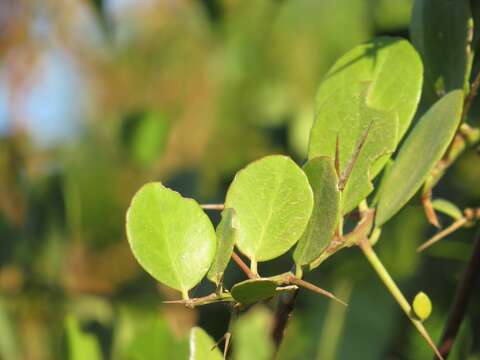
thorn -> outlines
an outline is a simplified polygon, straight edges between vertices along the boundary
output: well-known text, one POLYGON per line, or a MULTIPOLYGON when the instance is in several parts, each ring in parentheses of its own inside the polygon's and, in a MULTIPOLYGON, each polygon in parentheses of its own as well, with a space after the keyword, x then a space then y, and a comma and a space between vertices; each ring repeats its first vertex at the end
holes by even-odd
POLYGON ((223 354, 224 359, 226 359, 226 357, 228 350, 231 336, 231 332, 227 332, 211 347, 210 351, 212 351, 216 348, 218 348, 220 343, 225 340, 225 344, 223 354))
POLYGON ((247 276, 250 279, 254 279, 259 277, 259 276, 252 272, 250 269, 240 257, 240 256, 235 253, 235 251, 233 251, 231 257, 232 259, 247 276))
POLYGON ((421 252, 440 240, 445 237, 452 233, 467 223, 468 220, 465 218, 461 218, 450 225, 450 226, 439 232, 427 241, 417 248, 417 252, 421 252))
POLYGON ((356 162, 365 143, 372 125, 373 123, 373 119, 359 139, 354 149, 352 156, 346 166, 343 172, 340 177, 338 187, 340 191, 343 191, 356 162))
POLYGON ((441 226, 441 225, 434 209, 431 202, 431 190, 423 194, 421 199, 428 222, 440 230, 441 226))
POLYGON ((224 204, 200 204, 201 208, 205 210, 217 210, 219 211, 224 210, 224 204))
POLYGON ((329 298, 336 301, 345 306, 349 305, 345 302, 336 297, 335 295, 328 291, 314 285, 301 279, 297 278, 293 276, 290 276, 285 279, 290 283, 301 287, 302 287, 311 291, 329 298))
POLYGON ((230 343, 231 335, 230 331, 225 334, 225 340, 224 351, 223 356, 224 354, 224 360, 227 358, 227 355, 230 343))

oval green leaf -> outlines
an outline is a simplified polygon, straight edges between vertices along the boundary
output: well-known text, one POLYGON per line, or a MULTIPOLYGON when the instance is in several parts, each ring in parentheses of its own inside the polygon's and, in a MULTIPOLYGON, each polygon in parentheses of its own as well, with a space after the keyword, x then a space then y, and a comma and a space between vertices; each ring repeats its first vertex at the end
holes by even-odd
POLYGON ((471 17, 470 0, 415 0, 413 8, 410 29, 411 38, 414 45, 421 56, 425 67, 425 78, 422 102, 427 106, 431 105, 447 92, 457 89, 463 89, 469 65, 467 50, 469 27, 469 22, 471 17))
POLYGON ((232 254, 236 240, 238 237, 238 226, 234 209, 227 208, 222 213, 222 219, 219 224, 216 231, 217 239, 217 245, 215 257, 211 267, 206 277, 218 286, 223 277, 224 272, 228 264, 232 254))
POLYGON ((195 327, 190 330, 189 347, 190 349, 189 360, 223 360, 223 356, 213 340, 201 327, 195 327))
POLYGON ((380 190, 378 208, 376 218, 376 227, 381 226, 400 210, 413 196, 420 187, 436 164, 441 158, 454 136, 460 121, 463 103, 463 91, 457 90, 449 93, 438 101, 420 120, 403 144, 395 161, 380 190))
POLYGON ((339 140, 339 160, 341 174, 345 169, 354 152, 357 142, 371 124, 369 133, 344 190, 342 198, 342 213, 347 213, 356 207, 373 189, 370 182, 380 171, 408 128, 416 110, 421 92, 423 68, 419 57, 414 48, 405 40, 394 38, 379 38, 368 43, 358 46, 339 59, 329 71, 319 87, 316 98, 316 118, 310 134, 309 159, 321 156, 335 157, 337 135, 339 140))
POLYGON ((192 199, 183 198, 180 194, 165 187, 159 182, 145 184, 135 195, 127 213, 127 235, 133 254, 142 267, 156 279, 169 286, 182 292, 184 297, 188 297, 188 291, 197 284, 205 275, 209 269, 215 253, 216 244, 214 228, 207 216, 196 202, 192 199))
POLYGON ((322 252, 330 243, 334 235, 340 214, 340 192, 337 187, 338 179, 332 159, 328 157, 318 157, 308 161, 303 167, 313 190, 314 198, 314 207, 307 228, 298 242, 293 255, 296 264, 300 266, 308 264, 320 256, 322 252))
POLYGON ((306 175, 288 156, 274 155, 263 158, 252 163, 237 173, 228 191, 225 204, 225 208, 235 208, 239 225, 239 234, 237 245, 240 251, 246 255, 253 261, 266 261, 278 257, 290 249, 298 240, 306 228, 313 206, 313 194, 306 175))
POLYGON ((275 281, 268 279, 250 279, 236 284, 232 287, 231 292, 232 297, 238 302, 244 305, 247 305, 264 300, 273 296, 275 293, 277 285, 275 281))

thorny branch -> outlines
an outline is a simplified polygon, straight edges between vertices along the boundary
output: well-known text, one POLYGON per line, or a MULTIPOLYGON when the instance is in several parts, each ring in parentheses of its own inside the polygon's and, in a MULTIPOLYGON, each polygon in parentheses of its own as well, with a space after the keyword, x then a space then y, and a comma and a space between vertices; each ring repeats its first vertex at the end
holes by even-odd
POLYGON ((463 276, 457 288, 454 300, 450 312, 449 317, 439 344, 439 350, 446 360, 455 341, 455 340, 469 304, 473 290, 480 274, 480 228, 477 232, 471 257, 463 276))

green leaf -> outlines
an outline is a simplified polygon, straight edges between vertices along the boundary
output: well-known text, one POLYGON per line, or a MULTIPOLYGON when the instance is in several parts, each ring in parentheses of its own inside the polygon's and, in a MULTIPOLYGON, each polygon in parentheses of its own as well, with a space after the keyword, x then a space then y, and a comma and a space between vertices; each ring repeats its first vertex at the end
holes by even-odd
POLYGON ((339 139, 340 170, 343 172, 353 154, 358 140, 371 124, 369 133, 345 188, 342 198, 342 213, 346 213, 354 209, 373 189, 370 182, 380 171, 409 127, 419 101, 422 83, 422 65, 419 57, 414 49, 407 41, 394 38, 378 38, 369 43, 358 46, 339 59, 330 70, 320 85, 316 98, 316 118, 310 134, 309 159, 319 156, 327 156, 334 158, 337 135, 339 139))
POLYGON ((78 322, 77 319, 72 316, 68 316, 65 323, 67 336, 68 350, 68 359, 73 360, 98 360, 103 359, 100 347, 96 338, 92 335, 82 331, 78 322))
POLYGON ((234 299, 238 302, 244 305, 248 305, 272 297, 275 293, 277 285, 275 281, 268 279, 249 279, 234 285, 231 290, 231 294, 234 299))
POLYGON ((270 333, 271 326, 272 321, 270 313, 263 308, 254 309, 238 319, 233 328, 234 352, 234 360, 267 360, 272 359, 274 352, 274 348, 270 333))
POLYGON ((316 259, 329 244, 333 238, 340 214, 340 193, 337 187, 338 179, 332 159, 328 157, 318 157, 308 161, 304 166, 304 170, 307 175, 314 194, 314 206, 313 211, 306 229, 299 241, 294 252, 293 257, 297 265, 305 265, 316 259))
POLYGON ((234 209, 225 209, 222 213, 222 219, 219 224, 216 231, 217 239, 217 247, 215 257, 207 276, 211 281, 218 285, 223 278, 223 274, 228 264, 232 254, 236 240, 238 237, 238 226, 234 209))
POLYGON ((184 198, 178 193, 165 187, 160 182, 146 184, 135 194, 127 214, 127 236, 134 255, 143 268, 159 281, 182 292, 184 297, 188 297, 188 290, 195 286, 205 275, 209 269, 215 253, 216 244, 214 229, 208 217, 194 200, 184 198))
POLYGON ((425 69, 425 78, 423 96, 423 100, 428 107, 450 90, 463 89, 468 67, 467 45, 468 41, 469 22, 471 17, 470 0, 415 0, 413 8, 410 28, 411 40, 422 58, 425 69))
POLYGON ((313 194, 306 175, 290 158, 280 155, 274 155, 265 157, 252 163, 237 173, 228 191, 225 204, 225 208, 235 208, 239 225, 239 237, 237 243, 238 249, 253 261, 266 261, 277 257, 283 254, 296 243, 306 228, 313 206, 313 194))
POLYGON ((463 93, 459 89, 449 93, 438 101, 420 120, 403 144, 391 170, 387 176, 381 190, 376 219, 376 227, 381 226, 400 210, 413 196, 420 187, 436 164, 441 158, 453 138, 459 124, 463 105, 463 93))
POLYGON ((193 327, 190 332, 190 353, 189 360, 223 360, 223 356, 213 340, 202 328, 198 327, 193 327))
POLYGON ((461 210, 454 204, 446 200, 442 199, 436 199, 432 201, 432 207, 436 210, 445 214, 456 220, 463 218, 463 214, 461 210))

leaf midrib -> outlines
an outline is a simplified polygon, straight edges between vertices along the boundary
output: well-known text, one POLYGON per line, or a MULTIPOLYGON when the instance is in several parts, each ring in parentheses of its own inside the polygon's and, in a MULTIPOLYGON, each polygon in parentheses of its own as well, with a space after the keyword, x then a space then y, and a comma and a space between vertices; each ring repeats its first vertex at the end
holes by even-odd
MULTIPOLYGON (((167 236, 166 230, 161 215, 155 223, 152 219, 153 214, 149 211, 149 215, 147 218, 153 228, 160 229, 160 232, 165 240, 166 248, 171 267, 177 281, 181 286, 182 291, 188 291, 183 282, 180 278, 179 272, 176 266, 176 262, 172 260, 172 255, 171 248, 169 242, 170 237, 167 236)), ((156 197, 155 202, 159 203, 158 195, 154 197, 156 197)), ((154 248, 152 250, 158 254, 158 251, 154 248)), ((161 205, 157 207, 161 210, 161 205)), ((163 191, 168 189, 163 188, 163 191)), ((166 196, 172 195, 171 193, 166 196)), ((162 257, 160 253, 160 257, 162 257)))
POLYGON ((282 172, 277 174, 280 176, 275 176, 274 196, 271 199, 269 203, 268 212, 267 218, 263 226, 262 225, 261 235, 259 239, 258 245, 255 250, 255 254, 261 249, 264 241, 265 236, 265 232, 271 221, 272 216, 273 212, 273 205, 275 204, 280 191, 279 190, 284 182, 285 178, 286 171, 285 170, 287 166, 287 159, 283 163, 282 172), (280 177, 280 182, 279 180, 280 177))

